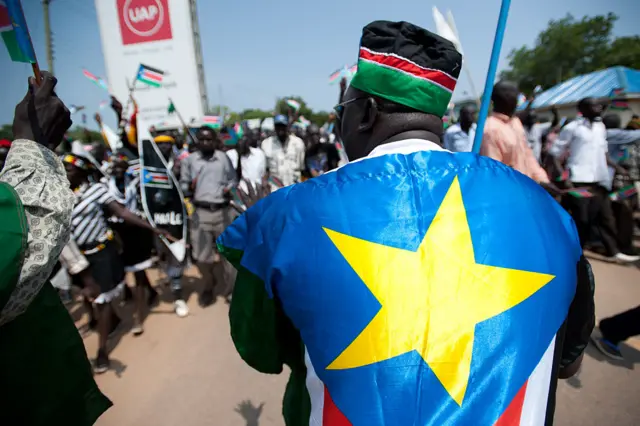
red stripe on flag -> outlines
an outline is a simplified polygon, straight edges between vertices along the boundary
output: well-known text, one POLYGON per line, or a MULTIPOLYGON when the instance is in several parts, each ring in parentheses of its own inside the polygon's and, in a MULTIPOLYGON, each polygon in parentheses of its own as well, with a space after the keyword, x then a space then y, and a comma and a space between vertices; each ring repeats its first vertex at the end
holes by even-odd
POLYGON ((401 57, 378 53, 370 51, 364 48, 360 48, 360 58, 403 71, 413 76, 431 81, 442 86, 451 91, 455 89, 456 83, 456 79, 441 71, 422 67, 401 57))
POLYGON ((525 383, 513 399, 507 408, 503 413, 494 426, 519 426, 521 418, 524 401, 526 393, 527 385, 527 381, 525 383))
POLYGON ((333 401, 325 385, 324 390, 323 420, 322 421, 323 426, 352 426, 351 423, 337 407, 333 401))
POLYGON ((144 71, 143 73, 143 77, 146 79, 158 81, 162 81, 163 77, 163 76, 153 72, 149 71, 144 71))
POLYGON ((13 30, 13 26, 10 18, 9 15, 7 6, 2 2, 0 2, 0 32, 3 31, 9 31, 13 30))
POLYGON ((98 79, 99 78, 88 71, 87 70, 83 70, 83 72, 84 76, 92 80, 97 81, 98 79))

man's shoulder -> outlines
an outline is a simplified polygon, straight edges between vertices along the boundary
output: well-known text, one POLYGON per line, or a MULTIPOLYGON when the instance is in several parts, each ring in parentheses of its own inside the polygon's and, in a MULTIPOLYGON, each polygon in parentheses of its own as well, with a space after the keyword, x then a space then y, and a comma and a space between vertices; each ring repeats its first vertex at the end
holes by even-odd
POLYGON ((289 137, 289 140, 291 143, 296 145, 296 147, 300 147, 300 146, 304 148, 305 146, 305 145, 302 139, 295 135, 291 134, 289 137))
POLYGON ((450 134, 455 133, 460 131, 461 129, 460 125, 456 123, 450 126, 445 130, 445 134, 450 134))
POLYGON ((265 158, 265 154, 263 150, 259 148, 251 147, 250 148, 250 152, 251 154, 261 158, 265 158))

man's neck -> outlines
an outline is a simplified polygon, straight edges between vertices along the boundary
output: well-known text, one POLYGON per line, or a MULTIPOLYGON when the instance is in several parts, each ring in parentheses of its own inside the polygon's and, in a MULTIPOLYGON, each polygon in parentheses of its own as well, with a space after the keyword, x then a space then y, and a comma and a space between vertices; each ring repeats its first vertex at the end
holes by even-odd
POLYGON ((440 138, 436 134, 426 130, 411 130, 394 135, 383 141, 380 145, 397 141, 411 139, 422 139, 427 140, 440 144, 440 138))
POLYGON ((466 133, 468 133, 471 128, 471 127, 473 123, 465 123, 461 122, 460 124, 460 128, 466 133))

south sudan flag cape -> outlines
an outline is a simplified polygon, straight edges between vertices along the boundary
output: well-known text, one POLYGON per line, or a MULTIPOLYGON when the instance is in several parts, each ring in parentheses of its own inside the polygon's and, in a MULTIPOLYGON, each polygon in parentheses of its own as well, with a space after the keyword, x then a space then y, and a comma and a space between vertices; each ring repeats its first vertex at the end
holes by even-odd
MULTIPOLYGON (((24 313, 0 327, 0 415, 2 425, 41 426, 92 426, 100 415, 110 407, 111 403, 100 391, 95 383, 82 340, 70 316, 53 287, 47 282, 24 313)), ((0 182, 0 245, 2 252, 0 259, 0 311, 5 306, 18 281, 27 241, 27 224, 22 204, 18 196, 11 186, 0 182)))
POLYGON ((407 140, 385 145, 384 151, 303 183, 283 188, 257 203, 230 225, 218 240, 218 249, 239 269, 230 312, 231 336, 241 357, 254 368, 265 373, 280 373, 286 364, 292 369, 283 407, 286 425, 357 425, 380 426, 464 424, 485 425, 543 424, 555 382, 554 360, 562 328, 575 293, 581 248, 570 216, 533 180, 494 160, 469 153, 452 154, 427 141, 407 140))

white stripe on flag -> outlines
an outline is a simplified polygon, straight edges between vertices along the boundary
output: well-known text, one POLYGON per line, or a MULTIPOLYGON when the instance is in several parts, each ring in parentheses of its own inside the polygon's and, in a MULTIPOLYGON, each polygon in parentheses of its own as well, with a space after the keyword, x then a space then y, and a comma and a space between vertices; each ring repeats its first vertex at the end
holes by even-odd
POLYGON ((316 373, 309 357, 307 350, 305 346, 305 362, 307 370, 306 386, 309 393, 311 404, 311 412, 309 422, 309 426, 323 426, 324 395, 325 387, 323 382, 319 378, 316 373))
POLYGON ((521 426, 543 426, 545 422, 550 385, 551 376, 553 365, 556 336, 555 335, 540 361, 529 378, 524 399, 520 423, 521 426))

